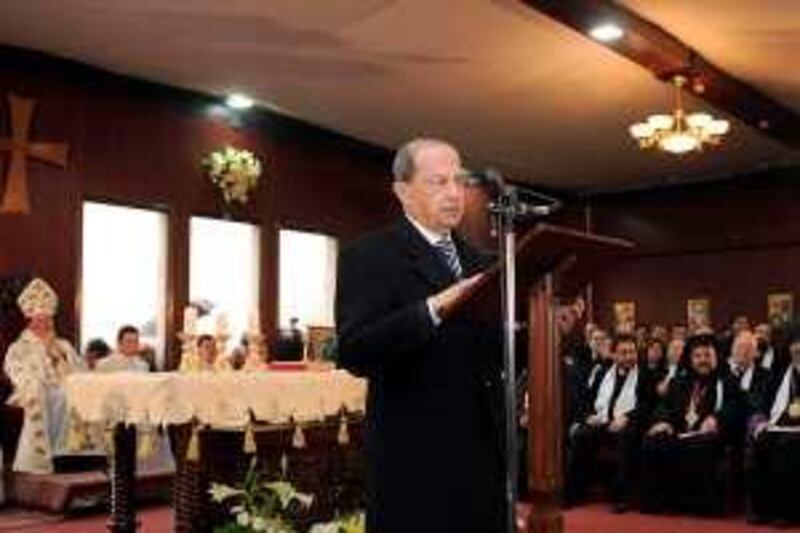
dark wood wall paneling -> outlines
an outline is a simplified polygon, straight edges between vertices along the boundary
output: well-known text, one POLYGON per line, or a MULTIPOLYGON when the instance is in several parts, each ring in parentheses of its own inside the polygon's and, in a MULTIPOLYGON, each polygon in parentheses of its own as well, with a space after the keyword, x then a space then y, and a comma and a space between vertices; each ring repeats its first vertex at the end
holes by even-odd
MULTIPOLYGON (((0 215, 0 275, 26 273, 42 276, 52 283, 62 299, 59 327, 65 334, 76 338, 79 307, 80 205, 86 199, 159 209, 168 213, 170 246, 168 277, 169 300, 168 321, 178 320, 188 297, 188 218, 193 215, 224 216, 220 194, 200 170, 200 159, 208 152, 229 143, 254 151, 266 166, 259 188, 247 206, 232 210, 232 219, 258 223, 262 229, 262 313, 266 328, 274 328, 277 318, 277 229, 283 227, 321 232, 346 240, 386 220, 396 212, 388 185, 389 151, 295 120, 261 111, 235 117, 213 98, 102 72, 80 64, 19 49, 0 47, 0 135, 8 134, 7 92, 35 98, 38 102, 31 138, 69 142, 70 152, 68 169, 64 170, 32 161, 27 168, 33 213, 26 216, 0 215)), ((0 157, 3 177, 8 157, 0 157)))
POLYGON ((767 294, 771 292, 792 292, 800 300, 800 169, 772 170, 733 180, 599 196, 590 200, 594 231, 628 239, 638 244, 635 254, 618 267, 601 274, 594 285, 595 317, 608 326, 613 321, 612 306, 613 301, 629 300, 637 303, 637 321, 647 323, 675 323, 685 321, 687 298, 710 298, 713 324, 718 327, 726 326, 735 314, 743 313, 757 321, 766 320, 767 294))

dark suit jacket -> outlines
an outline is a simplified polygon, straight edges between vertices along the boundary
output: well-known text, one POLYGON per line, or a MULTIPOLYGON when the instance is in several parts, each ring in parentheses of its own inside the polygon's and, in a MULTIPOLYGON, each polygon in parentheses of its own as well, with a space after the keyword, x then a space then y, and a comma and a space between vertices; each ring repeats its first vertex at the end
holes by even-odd
MULTIPOLYGON (((495 531, 502 499, 501 430, 494 415, 501 406, 497 400, 501 393, 498 368, 501 344, 489 329, 457 320, 446 320, 437 327, 431 319, 425 299, 456 282, 442 258, 407 219, 363 238, 342 252, 339 259, 336 310, 339 366, 369 380, 367 407, 367 450, 369 492, 368 529, 371 533, 414 533, 453 531, 489 533, 495 531)), ((466 277, 486 267, 486 259, 456 235, 454 239, 466 277)))

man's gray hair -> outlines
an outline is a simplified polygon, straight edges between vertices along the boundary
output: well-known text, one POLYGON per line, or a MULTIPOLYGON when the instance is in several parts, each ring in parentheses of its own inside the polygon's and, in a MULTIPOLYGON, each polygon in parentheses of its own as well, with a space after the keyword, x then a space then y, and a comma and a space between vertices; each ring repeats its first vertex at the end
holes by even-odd
POLYGON ((452 150, 458 155, 458 151, 449 143, 442 140, 431 138, 416 138, 401 146, 397 151, 394 158, 392 166, 393 177, 395 181, 407 181, 413 176, 416 171, 415 158, 417 153, 424 148, 434 146, 441 146, 446 147, 452 150))

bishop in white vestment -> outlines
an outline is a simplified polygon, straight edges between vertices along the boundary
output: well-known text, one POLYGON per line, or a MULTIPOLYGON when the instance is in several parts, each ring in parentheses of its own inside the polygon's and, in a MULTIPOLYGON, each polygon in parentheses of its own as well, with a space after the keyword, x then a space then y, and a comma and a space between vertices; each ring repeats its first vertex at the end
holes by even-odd
POLYGON ((57 310, 58 300, 54 290, 43 280, 37 278, 30 283, 18 298, 18 305, 29 322, 27 327, 7 351, 4 362, 4 369, 14 386, 14 391, 7 404, 24 408, 24 421, 13 466, 13 471, 45 474, 54 472, 53 457, 66 454, 67 434, 69 424, 63 387, 66 376, 72 372, 82 370, 82 364, 72 345, 66 340, 57 337, 54 327, 53 318, 57 310))

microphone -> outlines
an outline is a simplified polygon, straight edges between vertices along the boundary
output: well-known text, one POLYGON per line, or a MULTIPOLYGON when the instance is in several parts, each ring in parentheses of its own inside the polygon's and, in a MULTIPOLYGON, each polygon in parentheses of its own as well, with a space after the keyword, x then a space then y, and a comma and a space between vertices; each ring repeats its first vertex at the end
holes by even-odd
POLYGON ((550 215, 562 207, 563 203, 559 199, 543 193, 538 192, 528 188, 511 185, 506 182, 499 171, 491 167, 481 170, 465 170, 463 174, 468 185, 475 186, 486 186, 495 191, 500 195, 513 194, 516 198, 514 208, 515 216, 524 217, 538 217, 550 215), (546 203, 532 203, 531 199, 548 202, 546 203))

